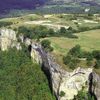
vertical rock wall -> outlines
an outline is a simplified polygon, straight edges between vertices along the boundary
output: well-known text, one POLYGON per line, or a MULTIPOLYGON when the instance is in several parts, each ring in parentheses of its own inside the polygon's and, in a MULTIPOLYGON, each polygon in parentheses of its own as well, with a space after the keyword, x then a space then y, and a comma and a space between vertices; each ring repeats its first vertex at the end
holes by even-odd
POLYGON ((17 49, 21 49, 20 43, 17 43, 17 40, 15 31, 14 31, 10 29, 3 28, 1 29, 0 30, 0 47, 2 51, 4 51, 11 47, 16 47, 17 49))
POLYGON ((83 68, 78 68, 76 69, 72 72, 68 72, 62 69, 61 66, 58 65, 50 54, 46 54, 44 50, 40 47, 38 45, 32 48, 33 49, 32 52, 33 53, 32 58, 35 58, 33 59, 37 61, 35 62, 39 62, 39 58, 40 60, 39 56, 41 56, 41 58, 44 64, 43 69, 47 69, 43 71, 48 71, 44 73, 48 73, 49 72, 50 79, 49 80, 51 81, 52 85, 52 89, 58 100, 70 100, 74 99, 74 96, 78 94, 78 91, 80 91, 84 85, 86 91, 88 91, 88 87, 86 83, 89 81, 89 75, 93 72, 92 68, 82 69, 83 68), (63 96, 62 94, 63 92, 63 96))
POLYGON ((100 100, 100 75, 99 75, 95 73, 93 73, 93 88, 92 89, 97 99, 98 100, 100 100))

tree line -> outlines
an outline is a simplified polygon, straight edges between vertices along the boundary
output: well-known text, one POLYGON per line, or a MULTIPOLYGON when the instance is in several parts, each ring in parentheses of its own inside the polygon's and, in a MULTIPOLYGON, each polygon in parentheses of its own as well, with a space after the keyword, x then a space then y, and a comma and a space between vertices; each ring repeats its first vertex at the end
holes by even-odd
POLYGON ((63 57, 63 60, 64 64, 69 66, 69 68, 74 69, 77 67, 79 66, 77 65, 81 62, 79 61, 84 58, 86 62, 87 66, 92 66, 97 69, 100 68, 100 50, 95 50, 91 52, 85 51, 81 49, 80 45, 77 45, 75 46, 69 50, 69 51, 66 56, 63 57))
POLYGON ((32 62, 30 56, 28 56, 28 52, 27 49, 23 48, 23 49, 19 51, 14 48, 12 49, 7 50, 9 51, 0 51, 0 100, 55 100, 55 98, 51 93, 50 89, 48 85, 48 82, 46 77, 42 71, 39 65, 32 62))

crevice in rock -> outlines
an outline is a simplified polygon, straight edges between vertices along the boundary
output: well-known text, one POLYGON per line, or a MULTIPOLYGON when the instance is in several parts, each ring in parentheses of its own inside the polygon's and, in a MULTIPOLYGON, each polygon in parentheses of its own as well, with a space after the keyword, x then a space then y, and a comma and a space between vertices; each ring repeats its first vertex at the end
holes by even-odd
POLYGON ((31 54, 32 47, 30 44, 28 47, 28 50, 31 54))
POLYGON ((49 86, 50 89, 53 94, 52 85, 52 81, 49 69, 47 67, 46 68, 44 64, 42 64, 42 70, 46 76, 48 80, 49 86))
POLYGON ((93 84, 93 73, 90 73, 89 78, 89 87, 88 91, 91 97, 94 97, 94 100, 97 100, 97 98, 94 92, 95 86, 93 86, 94 82, 93 84))

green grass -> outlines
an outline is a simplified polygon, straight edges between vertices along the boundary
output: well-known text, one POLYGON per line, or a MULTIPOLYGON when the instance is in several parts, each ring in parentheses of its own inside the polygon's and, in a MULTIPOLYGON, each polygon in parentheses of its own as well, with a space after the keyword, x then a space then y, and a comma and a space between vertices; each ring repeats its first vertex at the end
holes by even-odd
MULTIPOLYGON (((54 54, 58 63, 60 64, 66 69, 67 67, 63 64, 62 59, 64 55, 66 55, 69 50, 70 49, 76 45, 77 44, 79 44, 82 48, 82 49, 87 51, 100 50, 100 30, 90 30, 92 31, 88 31, 75 34, 78 35, 79 38, 77 39, 71 39, 64 37, 53 37, 47 38, 51 41, 52 45, 54 48, 53 54, 54 54)), ((47 18, 44 17, 44 15, 36 14, 28 14, 30 15, 20 16, 22 17, 8 18, 0 19, 0 21, 13 22, 13 24, 9 26, 13 29, 14 28, 16 28, 20 26, 34 27, 36 25, 32 24, 31 25, 25 24, 25 22, 32 21, 40 20, 44 21, 42 20, 47 20, 51 21, 50 24, 57 24, 61 25, 70 26, 75 29, 77 29, 77 28, 76 24, 70 19, 72 18, 76 16, 77 16, 78 22, 79 23, 81 23, 80 26, 85 27, 86 27, 86 26, 91 28, 93 27, 100 26, 100 17, 92 16, 92 19, 90 20, 98 21, 98 23, 85 23, 84 20, 86 20, 87 15, 83 14, 78 15, 70 14, 52 14, 52 16, 47 18)), ((81 62, 82 66, 86 65, 85 62, 81 62)), ((47 23, 49 23, 48 21, 47 23)), ((79 66, 81 66, 80 64, 79 66)))
MULTIPOLYGON (((52 46, 54 49, 53 54, 55 55, 56 59, 57 62, 62 66, 64 67, 62 68, 69 69, 63 64, 63 60, 62 59, 64 55, 66 55, 69 50, 73 47, 78 44, 82 47, 83 50, 90 51, 90 52, 94 50, 100 50, 100 30, 90 30, 92 31, 88 31, 75 34, 80 38, 76 39, 71 39, 64 37, 55 37, 45 38, 48 39, 51 41, 52 46)), ((82 62, 78 65, 83 67, 86 66, 87 68, 86 63, 86 62, 82 62)))
MULTIPOLYGON (((4 21, 13 22, 13 25, 9 26, 13 28, 13 27, 17 27, 23 25, 24 25, 25 22, 31 21, 42 20, 42 21, 45 20, 50 20, 52 24, 57 24, 61 25, 70 26, 74 28, 75 29, 77 29, 77 27, 75 23, 71 20, 72 17, 73 19, 76 15, 72 14, 52 14, 52 16, 48 18, 45 18, 44 15, 38 14, 28 14, 30 15, 20 16, 22 17, 8 18, 0 19, 0 21, 4 21)), ((100 26, 100 18, 98 17, 93 16, 92 19, 93 20, 98 20, 98 23, 97 24, 93 23, 92 24, 90 23, 86 23, 83 21, 87 18, 84 18, 88 15, 77 15, 77 18, 78 19, 77 22, 82 24, 79 26, 85 27, 83 26, 91 27, 89 28, 93 27, 100 26)), ((34 24, 30 25, 33 26, 33 25, 34 24)))
POLYGON ((94 49, 100 50, 100 30, 90 30, 92 31, 88 31, 75 34, 78 36, 78 39, 71 39, 64 37, 52 37, 48 38, 52 43, 52 45, 55 49, 57 52, 62 52, 62 50, 64 54, 67 49, 68 52, 68 50, 77 44, 79 44, 82 48, 83 49, 89 51, 96 50, 94 49))

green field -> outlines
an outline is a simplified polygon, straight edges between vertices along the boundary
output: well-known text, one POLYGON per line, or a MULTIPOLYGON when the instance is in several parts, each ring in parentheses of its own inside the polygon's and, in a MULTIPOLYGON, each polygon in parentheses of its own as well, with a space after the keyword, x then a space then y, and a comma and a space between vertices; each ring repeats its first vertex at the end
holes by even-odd
MULTIPOLYGON (((90 51, 90 52, 94 50, 100 50, 100 30, 90 30, 92 31, 88 31, 75 34, 78 36, 78 39, 71 39, 64 37, 55 37, 45 38, 48 39, 51 41, 52 46, 54 49, 53 54, 55 55, 56 61, 66 69, 67 68, 63 63, 62 59, 64 55, 66 55, 69 50, 73 47, 78 44, 82 47, 83 50, 90 51)), ((85 63, 86 62, 82 62, 81 65, 78 65, 83 67, 87 65, 83 63, 85 63)))
MULTIPOLYGON (((78 39, 68 38, 63 36, 63 35, 59 37, 51 37, 45 38, 50 40, 53 48, 54 48, 53 55, 55 55, 56 61, 62 66, 66 69, 67 68, 63 63, 62 59, 64 55, 66 55, 69 50, 73 47, 78 44, 82 47, 83 50, 91 52, 91 51, 96 50, 100 50, 100 16, 99 14, 95 15, 81 14, 53 14, 49 15, 37 14, 29 14, 31 15, 20 16, 22 17, 8 18, 0 19, 0 22, 12 22, 13 24, 5 27, 14 29, 20 27, 18 26, 32 27, 40 25, 44 25, 49 28, 52 28, 56 31, 59 26, 61 28, 62 26, 65 27, 69 26, 76 30, 78 30, 78 27, 86 27, 91 29, 91 30, 88 31, 84 30, 84 32, 77 33, 73 33, 78 36, 78 39), (98 27, 99 25, 99 28, 95 28, 98 27), (48 26, 49 24, 49 27, 48 26), (93 28, 93 31, 92 29, 93 28)), ((86 66, 86 63, 85 65, 83 61, 80 66, 86 66)))
POLYGON ((67 51, 77 44, 80 44, 78 45, 82 46, 83 49, 89 51, 96 50, 94 49, 100 50, 100 30, 90 30, 92 31, 88 31, 75 34, 78 36, 78 39, 71 39, 64 37, 52 37, 48 38, 52 43, 52 45, 55 49, 56 54, 57 52, 65 54, 66 52, 67 51))
MULTIPOLYGON (((31 23, 31 21, 49 21, 47 20, 51 21, 51 23, 47 22, 47 24, 53 24, 57 25, 70 26, 74 28, 75 29, 77 29, 77 25, 75 23, 76 21, 79 25, 79 26, 83 27, 83 26, 91 28, 93 27, 100 26, 100 19, 99 15, 96 16, 92 15, 94 16, 89 16, 86 14, 74 14, 76 15, 72 14, 53 14, 49 15, 37 14, 29 14, 31 15, 20 16, 22 17, 8 18, 0 19, 0 22, 13 22, 13 24, 7 27, 11 27, 11 28, 20 26, 24 25, 28 26, 28 25, 30 26, 34 26, 34 24, 27 25, 26 23, 25 25, 25 22, 29 22, 31 23), (45 17, 45 16, 49 16, 50 17, 45 17), (84 21, 88 21, 88 22, 86 22, 84 21), (89 22, 89 21, 93 21, 91 22, 89 22)), ((43 24, 42 22, 41 26, 43 24)))

